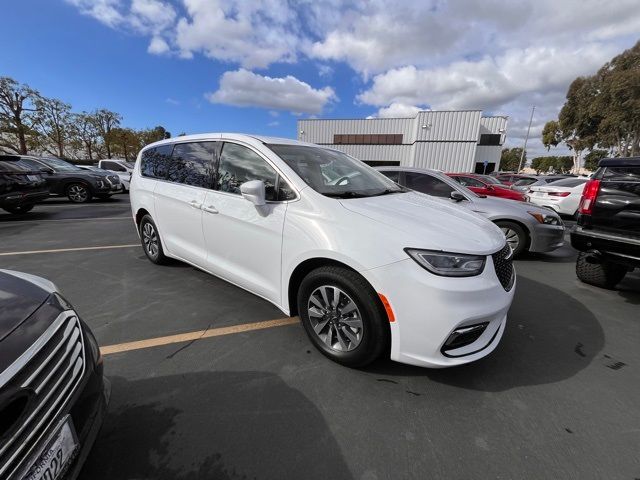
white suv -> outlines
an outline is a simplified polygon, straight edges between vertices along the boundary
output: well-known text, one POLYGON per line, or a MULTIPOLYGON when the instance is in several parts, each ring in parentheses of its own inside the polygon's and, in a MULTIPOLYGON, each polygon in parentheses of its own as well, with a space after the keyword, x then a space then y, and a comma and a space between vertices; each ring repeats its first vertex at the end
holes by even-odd
POLYGON ((273 303, 287 315, 298 314, 311 341, 326 356, 347 366, 364 366, 386 351, 394 361, 423 366, 446 367, 474 361, 490 353, 500 341, 514 293, 515 276, 510 250, 500 229, 488 220, 442 200, 404 189, 367 165, 343 153, 323 147, 287 139, 231 134, 202 134, 161 141, 146 147, 138 156, 131 183, 131 207, 145 253, 152 262, 162 264, 170 257, 184 261, 241 287, 273 303))

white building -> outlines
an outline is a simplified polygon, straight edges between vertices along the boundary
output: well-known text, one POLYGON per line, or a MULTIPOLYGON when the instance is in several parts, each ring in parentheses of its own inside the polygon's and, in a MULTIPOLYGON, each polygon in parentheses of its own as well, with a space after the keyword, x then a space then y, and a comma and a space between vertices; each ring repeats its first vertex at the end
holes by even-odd
POLYGON ((488 173, 499 169, 500 156, 506 133, 507 117, 497 116, 483 117, 480 110, 464 111, 419 111, 415 117, 407 118, 341 119, 307 119, 298 121, 298 140, 329 146, 340 150, 372 165, 396 165, 429 168, 453 172, 467 172, 488 173))

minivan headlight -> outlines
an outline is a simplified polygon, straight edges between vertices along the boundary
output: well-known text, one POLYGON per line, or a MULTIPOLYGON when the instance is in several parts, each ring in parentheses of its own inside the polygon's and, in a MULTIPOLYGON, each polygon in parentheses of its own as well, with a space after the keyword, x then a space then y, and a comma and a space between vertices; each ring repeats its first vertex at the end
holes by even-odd
POLYGON ((436 275, 454 277, 466 277, 479 275, 483 271, 487 256, 479 255, 460 254, 445 252, 406 248, 405 252, 419 264, 424 268, 436 275))

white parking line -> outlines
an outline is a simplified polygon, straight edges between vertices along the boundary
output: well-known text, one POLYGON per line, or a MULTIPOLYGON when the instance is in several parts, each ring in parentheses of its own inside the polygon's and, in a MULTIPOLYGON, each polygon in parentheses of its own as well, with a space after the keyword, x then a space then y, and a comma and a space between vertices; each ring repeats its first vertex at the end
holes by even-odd
POLYGON ((60 253, 82 251, 101 250, 114 249, 127 248, 140 247, 140 244, 124 244, 122 245, 111 245, 105 246, 85 247, 58 249, 42 250, 24 251, 10 252, 0 253, 0 256, 5 256, 28 255, 34 254, 53 253, 60 253))
POLYGON ((75 218, 60 219, 24 220, 12 220, 2 221, 0 218, 0 226, 7 224, 18 224, 31 223, 54 222, 60 222, 83 221, 91 221, 114 220, 127 220, 133 222, 132 216, 128 215, 127 216, 117 217, 97 217, 75 218))

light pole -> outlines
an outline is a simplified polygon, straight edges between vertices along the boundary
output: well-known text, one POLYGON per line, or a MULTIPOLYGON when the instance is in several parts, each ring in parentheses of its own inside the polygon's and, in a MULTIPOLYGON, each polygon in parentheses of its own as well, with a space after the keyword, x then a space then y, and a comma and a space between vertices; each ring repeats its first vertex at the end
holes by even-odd
POLYGON ((518 169, 517 173, 519 173, 522 168, 522 166, 526 149, 531 127, 532 121, 534 114, 535 108, 535 104, 532 108, 530 119, 524 143, 524 146, 522 151, 518 169))

